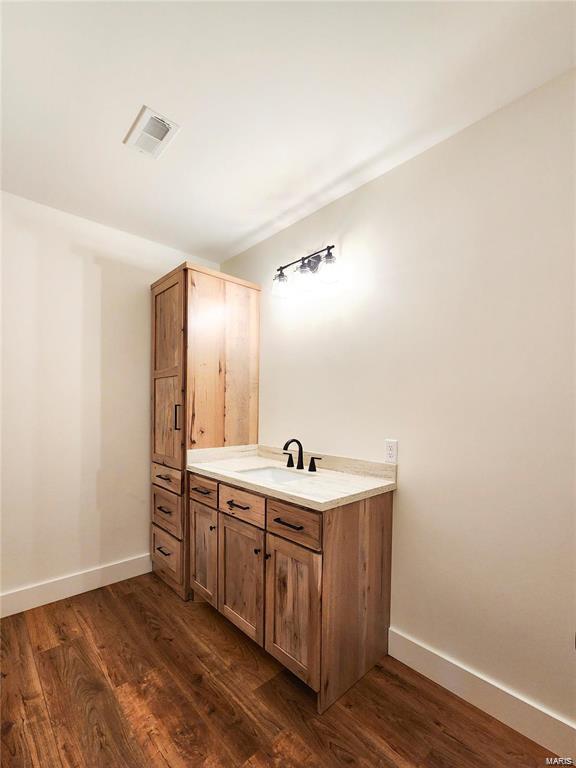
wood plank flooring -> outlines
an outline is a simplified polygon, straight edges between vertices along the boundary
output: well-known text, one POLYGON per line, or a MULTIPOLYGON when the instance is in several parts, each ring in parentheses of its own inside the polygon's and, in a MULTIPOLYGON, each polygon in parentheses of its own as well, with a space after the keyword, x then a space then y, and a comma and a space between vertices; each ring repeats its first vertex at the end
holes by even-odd
POLYGON ((367 768, 540 768, 549 752, 388 656, 336 704, 321 716, 315 711, 315 699, 308 689, 206 603, 184 603, 153 575, 149 574, 6 618, 2 622, 2 768, 367 768))

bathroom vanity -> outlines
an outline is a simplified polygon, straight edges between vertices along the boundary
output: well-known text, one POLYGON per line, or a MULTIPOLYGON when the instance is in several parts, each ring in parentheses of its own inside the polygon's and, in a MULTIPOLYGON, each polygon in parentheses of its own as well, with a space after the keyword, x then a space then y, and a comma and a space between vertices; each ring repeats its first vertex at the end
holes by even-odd
POLYGON ((190 587, 316 692, 319 713, 325 710, 387 653, 390 601, 390 576, 392 521, 392 491, 395 487, 395 466, 321 456, 323 469, 314 474, 294 469, 285 469, 278 450, 254 446, 242 452, 224 448, 221 452, 189 451, 190 587), (346 467, 346 472, 328 467, 346 467))

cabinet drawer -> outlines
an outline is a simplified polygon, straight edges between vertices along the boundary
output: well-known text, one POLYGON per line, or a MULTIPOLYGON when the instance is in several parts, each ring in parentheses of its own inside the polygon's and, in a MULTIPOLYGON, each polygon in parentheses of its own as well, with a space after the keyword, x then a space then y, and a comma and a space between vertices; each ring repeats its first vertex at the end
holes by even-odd
POLYGON ((265 528, 265 499, 247 491, 220 484, 219 489, 219 509, 223 512, 252 524, 263 529, 265 528))
POLYGON ((182 500, 180 496, 153 485, 152 488, 152 521, 156 524, 176 537, 182 539, 182 500))
POLYGON ((190 473, 189 476, 189 497, 194 500, 213 508, 217 509, 218 489, 218 483, 214 480, 190 473))
POLYGON ((182 543, 168 533, 154 525, 152 527, 152 560, 155 566, 168 573, 176 582, 181 583, 182 579, 182 543))
POLYGON ((267 504, 266 529, 270 532, 316 550, 321 550, 322 524, 322 514, 269 498, 267 504))
POLYGON ((180 495, 182 492, 182 471, 168 467, 160 464, 152 463, 151 473, 152 483, 180 495))

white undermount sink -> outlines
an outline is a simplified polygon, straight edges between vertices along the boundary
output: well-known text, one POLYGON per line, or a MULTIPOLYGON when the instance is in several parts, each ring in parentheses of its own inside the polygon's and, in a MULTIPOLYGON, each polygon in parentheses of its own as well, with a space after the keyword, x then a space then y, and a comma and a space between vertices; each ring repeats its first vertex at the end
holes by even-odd
POLYGON ((276 485, 289 485, 300 480, 300 475, 283 468, 273 467, 273 466, 242 470, 238 472, 247 478, 264 484, 269 483, 276 485))

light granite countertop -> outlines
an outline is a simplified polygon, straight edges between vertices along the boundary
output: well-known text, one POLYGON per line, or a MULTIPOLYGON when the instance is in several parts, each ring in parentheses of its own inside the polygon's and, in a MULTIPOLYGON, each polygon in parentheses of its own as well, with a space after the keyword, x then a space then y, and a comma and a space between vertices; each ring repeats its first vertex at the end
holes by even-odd
MULTIPOLYGON (((256 446, 241 446, 225 448, 188 450, 187 469, 192 472, 238 487, 320 511, 338 507, 387 492, 393 491, 396 487, 396 465, 323 455, 318 453, 312 455, 321 457, 316 474, 306 470, 286 469, 286 460, 279 449, 256 446), (266 479, 247 477, 244 471, 265 468, 283 469, 294 477, 285 474, 286 482, 279 483, 266 479)), ((308 467, 310 453, 305 453, 305 466, 308 467)))

